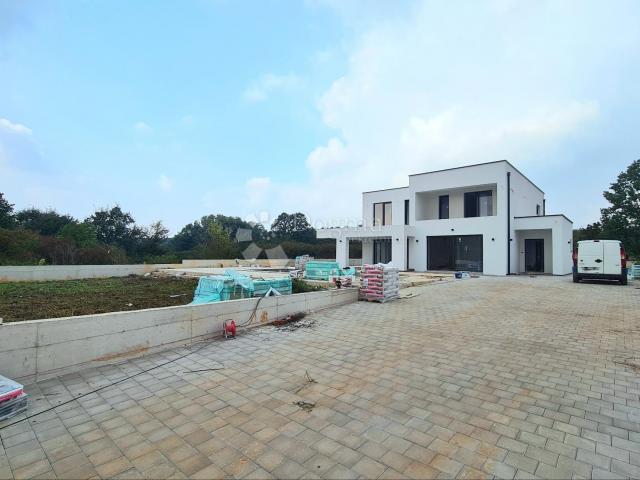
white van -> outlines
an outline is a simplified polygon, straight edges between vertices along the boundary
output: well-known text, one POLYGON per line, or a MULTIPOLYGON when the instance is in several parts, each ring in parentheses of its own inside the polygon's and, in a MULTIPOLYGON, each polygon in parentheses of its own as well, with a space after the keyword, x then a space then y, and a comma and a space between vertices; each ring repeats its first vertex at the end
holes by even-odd
POLYGON ((627 285, 627 261, 628 257, 621 242, 617 240, 586 240, 578 242, 578 246, 573 255, 573 281, 577 283, 584 279, 603 280, 617 280, 623 285, 627 285))

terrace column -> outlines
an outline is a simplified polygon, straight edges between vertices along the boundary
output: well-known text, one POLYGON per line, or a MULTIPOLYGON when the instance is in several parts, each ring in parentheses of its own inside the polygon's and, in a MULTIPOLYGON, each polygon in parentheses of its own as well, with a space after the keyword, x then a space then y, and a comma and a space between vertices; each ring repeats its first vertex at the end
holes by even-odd
POLYGON ((345 268, 349 266, 349 237, 342 237, 337 239, 336 240, 336 260, 341 268, 345 268))

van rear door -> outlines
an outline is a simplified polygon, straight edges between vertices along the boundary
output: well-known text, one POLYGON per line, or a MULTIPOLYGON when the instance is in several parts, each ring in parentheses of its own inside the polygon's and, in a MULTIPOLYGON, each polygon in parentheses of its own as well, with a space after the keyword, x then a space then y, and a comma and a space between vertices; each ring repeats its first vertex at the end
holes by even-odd
POLYGON ((583 241, 578 244, 578 273, 597 274, 603 274, 604 252, 603 243, 598 241, 583 241))
POLYGON ((603 242, 604 257, 603 258, 604 262, 603 273, 605 274, 620 275, 622 271, 621 262, 620 243, 611 241, 611 242, 603 242))

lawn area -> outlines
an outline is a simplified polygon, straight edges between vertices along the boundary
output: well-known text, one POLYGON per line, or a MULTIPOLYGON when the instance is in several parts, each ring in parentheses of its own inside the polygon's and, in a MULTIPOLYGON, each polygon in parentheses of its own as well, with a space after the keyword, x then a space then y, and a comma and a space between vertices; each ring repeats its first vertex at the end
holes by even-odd
POLYGON ((81 315, 181 305, 191 302, 198 278, 156 277, 147 277, 131 276, 110 278, 36 282, 18 282, 0 283, 0 316, 7 322, 81 315))

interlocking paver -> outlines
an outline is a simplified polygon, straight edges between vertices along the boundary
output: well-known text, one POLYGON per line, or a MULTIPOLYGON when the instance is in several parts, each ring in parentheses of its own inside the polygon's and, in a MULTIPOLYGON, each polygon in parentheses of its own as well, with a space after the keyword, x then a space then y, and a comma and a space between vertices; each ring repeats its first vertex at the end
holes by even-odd
MULTIPOLYGON (((566 277, 484 278, 418 288, 419 296, 385 304, 358 303, 309 315, 313 328, 284 331, 270 326, 240 334, 233 342, 215 341, 189 356, 63 406, 29 421, 0 430, 0 475, 19 478, 61 476, 77 478, 233 477, 238 478, 355 478, 359 476, 387 478, 534 478, 615 478, 640 477, 640 374, 620 362, 640 352, 640 295, 635 288, 573 283, 566 277), (293 403, 300 399, 316 404, 309 413, 293 403), (222 364, 226 368, 193 374, 184 372, 222 364), (306 386, 305 371, 316 381, 306 386)), ((32 396, 31 411, 85 392, 92 387, 162 363, 188 350, 178 349, 26 385, 32 396)))

